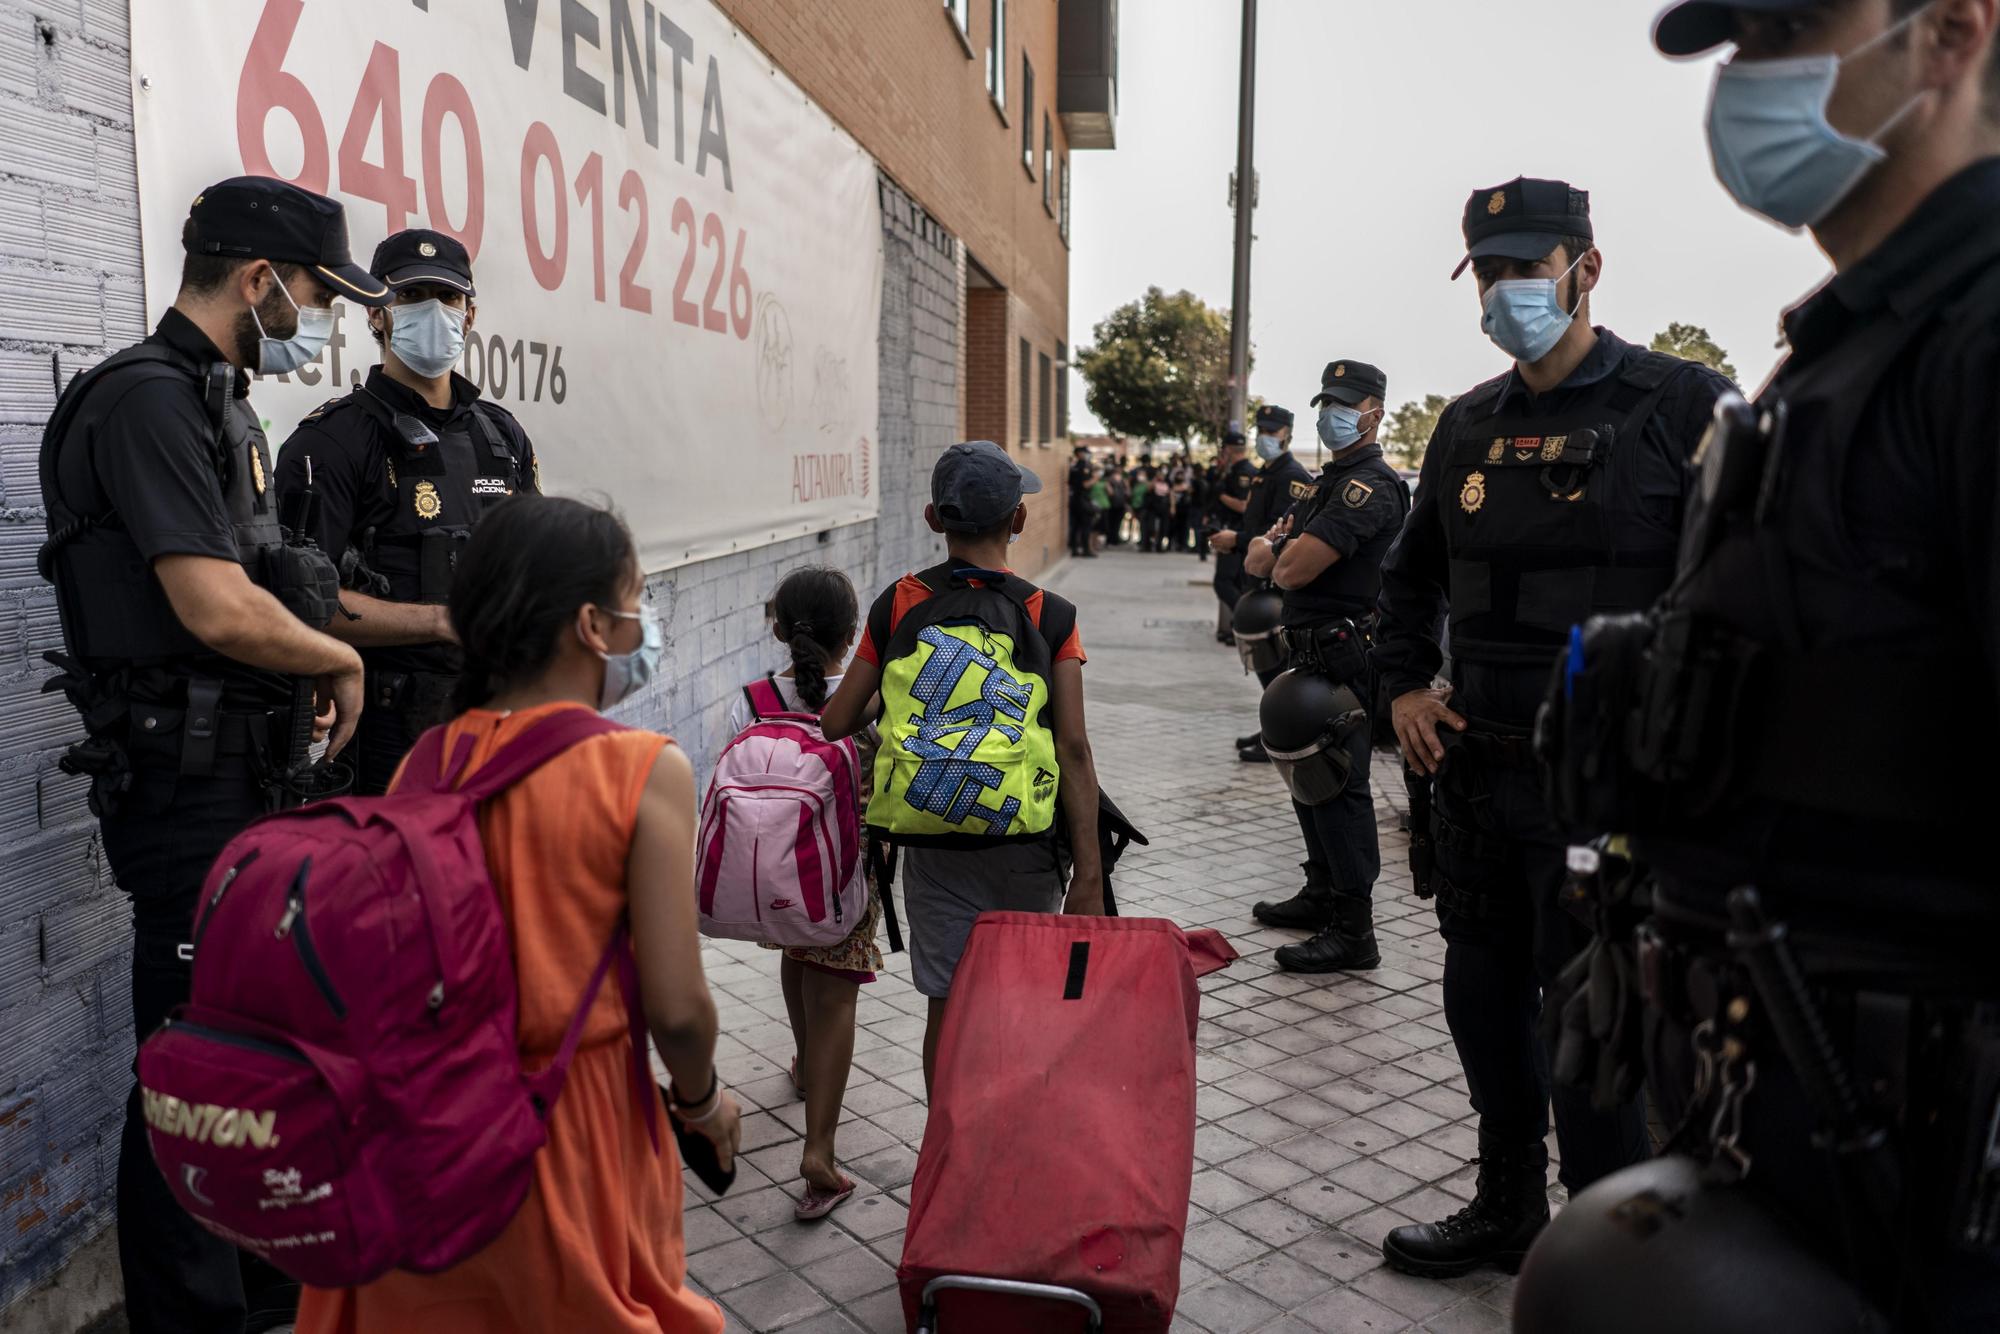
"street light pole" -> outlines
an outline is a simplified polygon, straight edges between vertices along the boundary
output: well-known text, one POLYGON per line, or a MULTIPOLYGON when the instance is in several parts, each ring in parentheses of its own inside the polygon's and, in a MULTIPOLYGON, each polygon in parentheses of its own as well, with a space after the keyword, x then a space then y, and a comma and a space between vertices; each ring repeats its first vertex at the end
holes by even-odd
POLYGON ((1236 171, 1234 257, 1230 367, 1230 425, 1246 431, 1252 219, 1256 194, 1253 145, 1254 133, 1255 53, 1257 0, 1242 0, 1242 36, 1237 167, 1236 171))

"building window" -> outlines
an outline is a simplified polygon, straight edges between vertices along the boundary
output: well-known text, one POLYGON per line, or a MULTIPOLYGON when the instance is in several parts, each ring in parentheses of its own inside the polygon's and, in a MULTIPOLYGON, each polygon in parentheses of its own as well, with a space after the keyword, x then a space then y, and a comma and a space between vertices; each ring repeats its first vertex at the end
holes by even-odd
POLYGON ((1052 410, 1052 368, 1050 356, 1042 352, 1038 357, 1038 415, 1039 439, 1044 442, 1053 440, 1051 416, 1052 410))
POLYGON ((1019 344, 1019 422, 1018 437, 1021 444, 1025 445, 1030 442, 1032 425, 1031 415, 1032 407, 1030 369, 1032 362, 1032 351, 1029 343, 1024 337, 1019 344))
POLYGON ((1066 154, 1061 160, 1059 168, 1059 232, 1066 245, 1070 238, 1070 164, 1066 154))
POLYGON ((1022 165, 1032 180, 1034 174, 1034 113, 1035 87, 1034 72, 1025 52, 1022 59, 1022 129, 1021 133, 1022 165))
POLYGON ((943 0, 943 10, 953 27, 954 34, 962 45, 968 58, 974 58, 975 54, 969 33, 969 10, 970 0, 943 0))
POLYGON ((1067 404, 1068 351, 1066 344, 1057 343, 1055 371, 1056 438, 1067 438, 1069 431, 1067 404))
POLYGON ((990 39, 987 63, 987 87, 993 102, 1004 112, 1005 99, 1006 23, 1006 0, 992 0, 990 39))
POLYGON ((1053 185, 1054 172, 1052 122, 1050 116, 1045 112, 1042 119, 1043 148, 1042 159, 1042 200, 1045 210, 1051 217, 1055 216, 1053 185))

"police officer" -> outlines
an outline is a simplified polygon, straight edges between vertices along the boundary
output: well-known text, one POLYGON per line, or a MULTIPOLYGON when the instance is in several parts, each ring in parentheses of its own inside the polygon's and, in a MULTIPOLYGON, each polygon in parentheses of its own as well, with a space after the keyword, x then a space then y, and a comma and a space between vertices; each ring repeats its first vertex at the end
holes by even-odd
POLYGON ((393 234, 378 246, 370 269, 394 293, 390 303, 369 317, 383 360, 359 387, 310 414, 283 446, 278 465, 278 491, 287 499, 313 492, 317 542, 342 567, 346 588, 331 632, 362 649, 368 672, 369 707, 358 734, 359 791, 384 792, 402 757, 424 728, 445 718, 460 665, 445 604, 457 555, 483 511, 518 490, 538 490, 535 453, 520 423, 454 370, 477 315, 470 259, 462 243, 439 232, 413 229, 393 234))
MULTIPOLYGON (((88 737, 62 762, 66 771, 88 773, 109 867, 134 904, 132 1013, 135 1037, 144 1040, 189 993, 194 909, 203 879, 224 842, 282 800, 314 732, 313 682, 334 753, 346 746, 362 708, 362 664, 353 649, 319 630, 334 613, 335 573, 322 556, 285 544, 266 440, 246 397, 251 375, 291 372, 315 359, 333 329, 336 297, 375 306, 388 290, 350 260, 343 211, 334 201, 272 179, 227 179, 196 196, 182 233, 186 257, 177 298, 148 338, 78 377, 61 397, 44 436, 39 464, 50 532, 41 567, 54 585, 68 655, 59 684, 82 714, 88 737)), ((137 1087, 129 1095, 117 1177, 119 1243, 128 1321, 134 1331, 242 1329, 249 1283, 253 1329, 284 1319, 297 1291, 266 1266, 239 1267, 239 1253, 181 1212, 151 1158, 137 1087)))
MULTIPOLYGON (((1527 738, 1551 665, 1571 626, 1596 610, 1646 607, 1668 583, 1689 476, 1687 464, 1727 381, 1706 367, 1642 349, 1590 324, 1588 307, 1601 270, 1585 193, 1557 180, 1517 179, 1472 193, 1462 220, 1469 252, 1453 276, 1474 267, 1487 334, 1515 365, 1457 400, 1442 415, 1426 453, 1412 515, 1385 565, 1375 657, 1405 760, 1421 774, 1436 774, 1434 887, 1446 949, 1445 1011, 1480 1119, 1480 1182, 1472 1204, 1445 1220, 1394 1229, 1383 1244, 1389 1264, 1410 1273, 1442 1276, 1518 1259, 1547 1218, 1545 1138, 1552 1094, 1534 1025, 1543 990, 1587 940, 1581 924, 1557 906, 1568 845, 1580 839, 1551 819, 1527 738), (1449 688, 1432 688, 1444 662, 1437 627, 1447 611, 1453 665, 1449 688)), ((1586 1093, 1559 1088, 1553 1101, 1563 1183, 1574 1192, 1648 1152, 1645 1124, 1635 1098, 1608 1112, 1593 1111, 1586 1093)))
MULTIPOLYGON (((1593 623, 1565 671, 1596 676, 1630 630, 1650 657, 1625 757, 1637 782, 1635 849, 1653 879, 1642 956, 1655 979, 1646 1020, 1654 1095, 1710 1170, 1707 1193, 1764 1204, 1820 1267, 1820 1293, 1852 1281, 1876 1309, 1870 1324, 1849 1313, 1840 1328, 2000 1329, 2000 973, 1992 959, 2000 915, 1991 841, 1994 742, 2000 737, 2000 477, 1996 477, 1996 371, 2000 357, 2000 16, 1991 0, 1762 0, 1674 5, 1655 29, 1660 50, 1681 57, 1735 43, 1714 84, 1707 128, 1719 179, 1741 205, 1789 228, 1808 227, 1836 274, 1784 317, 1788 354, 1755 405, 1718 413, 1674 587, 1650 624, 1593 623)), ((1677 1228, 1656 1272, 1626 1272, 1623 1297, 1694 1329, 1682 1277, 1714 1256, 1701 1233, 1677 1228)), ((1632 1194, 1621 1174, 1574 1222, 1570 1253, 1588 1265, 1604 1259, 1617 1200, 1632 1194)), ((1535 1298, 1551 1329, 1602 1328, 1602 1311, 1556 1320, 1565 1274, 1552 1270, 1535 1298)), ((1773 1271, 1780 1247, 1730 1258, 1748 1277, 1773 1271)), ((1734 1320, 1753 1319, 1758 1296, 1744 1283, 1731 1292, 1734 1320)))
POLYGON ((1225 645, 1233 643, 1231 630, 1233 607, 1242 590, 1242 552, 1219 541, 1228 533, 1231 545, 1238 540, 1235 529, 1248 504, 1257 470, 1247 458, 1243 432, 1232 428, 1225 431, 1218 451, 1217 468, 1204 540, 1216 554, 1212 584, 1219 602, 1217 640, 1225 645))
MULTIPOLYGON (((1296 502, 1311 492, 1313 474, 1291 454, 1295 415, 1287 408, 1266 404, 1256 414, 1256 450, 1260 463, 1240 522, 1232 532, 1217 534, 1212 548, 1223 553, 1246 553, 1250 539, 1265 532, 1296 502)), ((1237 738, 1238 757, 1245 762, 1263 762, 1267 759, 1260 735, 1237 738)), ((1245 580, 1239 597, 1269 586, 1264 580, 1245 580)), ((1268 687, 1279 671, 1275 668, 1257 672, 1260 687, 1268 687)))
POLYGON ((1317 935, 1275 951, 1280 967, 1303 973, 1373 969, 1381 962, 1372 927, 1371 891, 1379 870, 1379 854, 1369 775, 1371 737, 1364 704, 1373 700, 1365 656, 1385 558, 1410 509, 1409 492, 1376 441, 1385 414, 1386 376, 1379 368, 1355 359, 1328 363, 1317 397, 1319 441, 1331 452, 1311 491, 1267 532, 1253 539, 1245 559, 1248 574, 1271 578, 1284 593, 1283 622, 1291 667, 1270 686, 1262 703, 1262 735, 1294 791, 1294 803, 1308 851, 1306 886, 1290 900, 1255 905, 1255 919, 1268 926, 1314 929, 1317 935), (1319 766, 1323 777, 1339 779, 1337 796, 1305 791, 1295 775, 1304 766, 1319 766), (1345 690, 1329 697, 1325 684, 1345 690))

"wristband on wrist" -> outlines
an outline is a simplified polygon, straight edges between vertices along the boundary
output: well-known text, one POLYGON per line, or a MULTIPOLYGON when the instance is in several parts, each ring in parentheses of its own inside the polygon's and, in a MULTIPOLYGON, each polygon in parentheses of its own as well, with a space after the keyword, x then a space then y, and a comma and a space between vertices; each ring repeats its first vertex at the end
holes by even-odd
POLYGON ((711 1086, 706 1095, 692 1102, 685 1101, 680 1097, 678 1087, 674 1089, 673 1109, 682 1121, 689 1123, 703 1122, 711 1118, 719 1107, 722 1088, 718 1070, 712 1070, 711 1086), (701 1115, 691 1114, 704 1108, 708 1109, 701 1115))

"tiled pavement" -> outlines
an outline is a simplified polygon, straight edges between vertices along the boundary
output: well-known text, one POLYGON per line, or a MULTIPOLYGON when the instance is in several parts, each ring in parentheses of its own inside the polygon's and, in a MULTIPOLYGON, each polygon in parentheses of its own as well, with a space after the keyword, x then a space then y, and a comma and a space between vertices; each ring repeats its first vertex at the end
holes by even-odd
MULTIPOLYGON (((1285 897, 1299 883, 1300 834, 1273 771, 1234 760, 1232 738, 1255 730, 1256 689, 1214 639, 1208 568, 1189 557, 1114 553, 1094 562, 1071 562, 1048 581, 1080 605, 1091 734, 1105 786, 1153 843, 1128 853, 1116 881, 1123 912, 1221 928, 1245 957, 1203 982, 1195 1172, 1176 1329, 1214 1334, 1426 1330, 1449 1334, 1505 1329, 1513 1280, 1488 1271, 1437 1283, 1387 1271, 1376 1247, 1390 1227, 1447 1213, 1471 1195, 1476 1134, 1441 1008, 1442 948, 1429 907, 1409 895, 1395 766, 1378 758, 1375 772, 1384 872, 1375 896, 1384 967, 1364 976, 1297 977, 1277 971, 1270 952, 1296 935, 1258 929, 1248 911, 1258 897, 1285 897)), ((890 1333, 904 1329, 893 1280, 925 1113, 920 1063, 924 1000, 909 986, 907 957, 892 957, 886 977, 862 990, 854 1072, 837 1147, 862 1191, 828 1221, 804 1226, 791 1220, 803 1118, 784 1070, 793 1050, 772 955, 754 947, 711 943, 703 954, 722 1015, 721 1071, 746 1105, 744 1153, 735 1188, 714 1202, 690 1176, 687 1229, 690 1275, 729 1309, 732 1330, 890 1333)))

